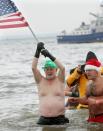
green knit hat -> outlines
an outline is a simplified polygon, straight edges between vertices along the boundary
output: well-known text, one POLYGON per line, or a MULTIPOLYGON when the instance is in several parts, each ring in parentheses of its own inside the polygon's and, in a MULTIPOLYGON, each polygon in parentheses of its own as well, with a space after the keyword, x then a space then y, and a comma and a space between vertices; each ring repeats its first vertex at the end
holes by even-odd
POLYGON ((43 68, 43 69, 50 68, 48 67, 53 68, 57 68, 57 66, 54 62, 50 60, 46 60, 44 65, 43 68))

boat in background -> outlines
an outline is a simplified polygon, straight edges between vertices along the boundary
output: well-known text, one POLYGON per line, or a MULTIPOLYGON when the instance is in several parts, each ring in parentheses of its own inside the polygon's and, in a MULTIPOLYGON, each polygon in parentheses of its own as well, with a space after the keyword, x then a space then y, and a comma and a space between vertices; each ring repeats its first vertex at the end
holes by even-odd
POLYGON ((89 13, 97 19, 91 21, 90 24, 85 24, 85 22, 82 22, 79 28, 76 28, 71 34, 67 34, 65 30, 62 31, 60 35, 57 36, 57 42, 60 43, 86 43, 99 42, 103 42, 103 1, 100 5, 101 11, 101 13, 97 15, 93 13, 89 13))

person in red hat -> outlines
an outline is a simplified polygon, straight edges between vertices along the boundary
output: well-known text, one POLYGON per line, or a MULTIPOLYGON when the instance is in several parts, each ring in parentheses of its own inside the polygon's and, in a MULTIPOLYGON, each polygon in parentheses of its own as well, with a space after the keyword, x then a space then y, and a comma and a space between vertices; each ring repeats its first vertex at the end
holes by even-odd
POLYGON ((68 100, 74 102, 79 102, 79 103, 88 105, 89 113, 88 123, 89 122, 98 122, 103 123, 103 77, 101 75, 99 71, 101 66, 101 64, 96 57, 95 58, 91 58, 86 61, 85 66, 85 70, 87 77, 89 81, 88 83, 85 97, 79 98, 73 98, 73 97, 68 100))

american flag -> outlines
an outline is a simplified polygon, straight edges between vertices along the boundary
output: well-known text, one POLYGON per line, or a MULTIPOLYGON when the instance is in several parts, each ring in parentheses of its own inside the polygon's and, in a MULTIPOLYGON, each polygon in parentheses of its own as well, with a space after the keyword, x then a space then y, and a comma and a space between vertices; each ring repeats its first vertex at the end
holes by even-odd
POLYGON ((25 19, 22 15, 20 11, 19 13, 19 11, 13 2, 14 1, 8 0, 0 0, 0 29, 13 28, 24 27, 28 26, 28 24, 25 20, 25 19))

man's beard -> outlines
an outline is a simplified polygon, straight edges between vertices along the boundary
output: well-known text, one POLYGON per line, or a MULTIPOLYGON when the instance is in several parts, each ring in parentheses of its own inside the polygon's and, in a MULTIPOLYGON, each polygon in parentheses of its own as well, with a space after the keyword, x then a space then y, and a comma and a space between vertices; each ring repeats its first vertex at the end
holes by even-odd
POLYGON ((47 79, 51 79, 55 78, 55 74, 51 75, 47 75, 46 77, 47 79))

